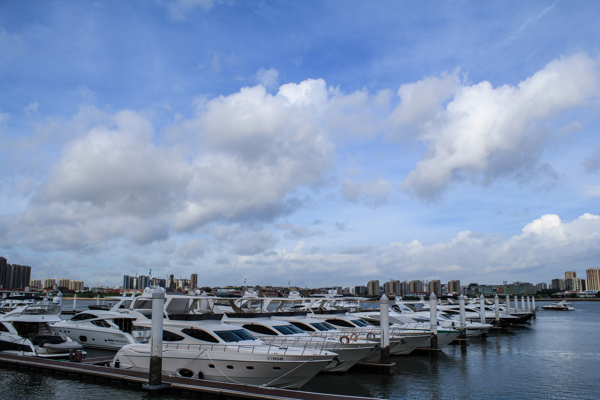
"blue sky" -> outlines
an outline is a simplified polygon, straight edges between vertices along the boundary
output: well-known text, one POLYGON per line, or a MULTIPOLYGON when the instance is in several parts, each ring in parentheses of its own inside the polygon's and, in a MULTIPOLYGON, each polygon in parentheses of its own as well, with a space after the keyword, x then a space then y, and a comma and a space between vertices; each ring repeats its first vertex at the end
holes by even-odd
POLYGON ((8 1, 0 2, 0 253, 11 263, 33 266, 32 279, 69 278, 106 286, 120 285, 124 273, 182 277, 198 272, 201 285, 249 284, 312 287, 365 285, 370 279, 431 280, 494 283, 505 281, 548 282, 573 269, 583 278, 586 269, 600 265, 600 139, 599 3, 583 1, 422 1, 102 1, 8 1))

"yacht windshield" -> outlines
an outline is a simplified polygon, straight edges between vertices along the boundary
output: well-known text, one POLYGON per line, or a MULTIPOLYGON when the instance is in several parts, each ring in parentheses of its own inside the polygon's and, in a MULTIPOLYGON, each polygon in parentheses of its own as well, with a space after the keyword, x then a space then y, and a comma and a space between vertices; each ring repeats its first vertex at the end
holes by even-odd
POLYGON ((289 335, 301 333, 305 333, 304 332, 295 326, 290 324, 288 325, 272 326, 281 333, 285 335, 289 335))
POLYGON ((352 320, 353 323, 359 327, 367 327, 368 325, 365 321, 361 320, 352 320))
POLYGON ((334 328, 330 325, 325 322, 321 323, 311 323, 312 326, 316 328, 320 331, 323 331, 334 330, 337 328, 334 328))
POLYGON ((226 342, 236 342, 250 340, 257 340, 257 338, 245 330, 241 329, 237 330, 219 331, 214 331, 220 338, 226 342))

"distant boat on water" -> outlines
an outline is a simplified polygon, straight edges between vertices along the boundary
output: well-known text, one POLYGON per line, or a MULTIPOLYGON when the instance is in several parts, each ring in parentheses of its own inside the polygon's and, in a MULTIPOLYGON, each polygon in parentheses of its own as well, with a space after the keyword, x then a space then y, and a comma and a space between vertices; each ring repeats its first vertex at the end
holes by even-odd
POLYGON ((568 311, 572 311, 575 310, 571 303, 567 303, 566 300, 561 300, 563 301, 556 302, 552 304, 548 305, 542 306, 543 309, 548 310, 568 311))

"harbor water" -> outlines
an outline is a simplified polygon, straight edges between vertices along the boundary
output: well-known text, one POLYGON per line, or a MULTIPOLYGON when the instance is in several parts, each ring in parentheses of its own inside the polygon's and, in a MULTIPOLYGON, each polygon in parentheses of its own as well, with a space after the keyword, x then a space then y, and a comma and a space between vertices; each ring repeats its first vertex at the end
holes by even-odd
MULTIPOLYGON (((553 311, 539 310, 536 319, 525 325, 492 332, 485 338, 469 339, 467 347, 452 344, 434 356, 427 353, 391 358, 395 364, 390 375, 380 375, 367 370, 351 371, 340 375, 330 374, 318 376, 302 388, 308 391, 396 399, 600 399, 600 381, 597 367, 600 360, 600 302, 583 301, 574 303, 575 311, 553 311)), ((0 399, 64 399, 66 395, 71 398, 85 399, 116 398, 124 400, 157 398, 150 393, 123 386, 93 383, 61 377, 49 376, 36 372, 0 369, 0 399)), ((162 393, 160 399, 190 399, 199 397, 162 393)), ((85 309, 91 301, 77 301, 77 309, 85 309)), ((65 302, 63 309, 72 309, 72 303, 65 302)))

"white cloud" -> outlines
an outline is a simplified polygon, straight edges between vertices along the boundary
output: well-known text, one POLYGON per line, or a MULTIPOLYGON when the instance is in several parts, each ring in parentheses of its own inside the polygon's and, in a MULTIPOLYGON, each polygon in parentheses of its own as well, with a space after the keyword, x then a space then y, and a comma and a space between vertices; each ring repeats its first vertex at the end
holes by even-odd
MULTIPOLYGON (((404 183, 405 189, 420 198, 435 199, 454 182, 466 179, 488 183, 502 176, 512 176, 527 180, 540 174, 553 174, 549 166, 540 162, 544 143, 549 133, 540 127, 540 123, 567 109, 585 104, 590 98, 598 95, 598 61, 582 54, 577 54, 570 57, 558 59, 551 62, 542 70, 515 86, 505 85, 494 89, 489 82, 456 88, 452 98, 441 111, 421 125, 419 138, 427 147, 425 156, 410 173, 404 183)), ((424 100, 417 102, 417 110, 413 113, 406 112, 402 103, 394 114, 399 117, 406 114, 418 117, 403 117, 407 121, 430 114, 452 90, 452 80, 445 90, 439 90, 440 82, 435 80, 417 86, 434 86, 424 100)))
POLYGON ((379 178, 369 182, 358 182, 347 179, 342 182, 342 192, 345 199, 352 202, 359 202, 371 207, 376 207, 386 203, 391 192, 391 186, 389 182, 381 178, 379 178))
POLYGON ((267 70, 262 69, 257 72, 256 76, 258 83, 267 89, 271 90, 277 87, 279 78, 279 72, 275 69, 272 68, 267 70))

